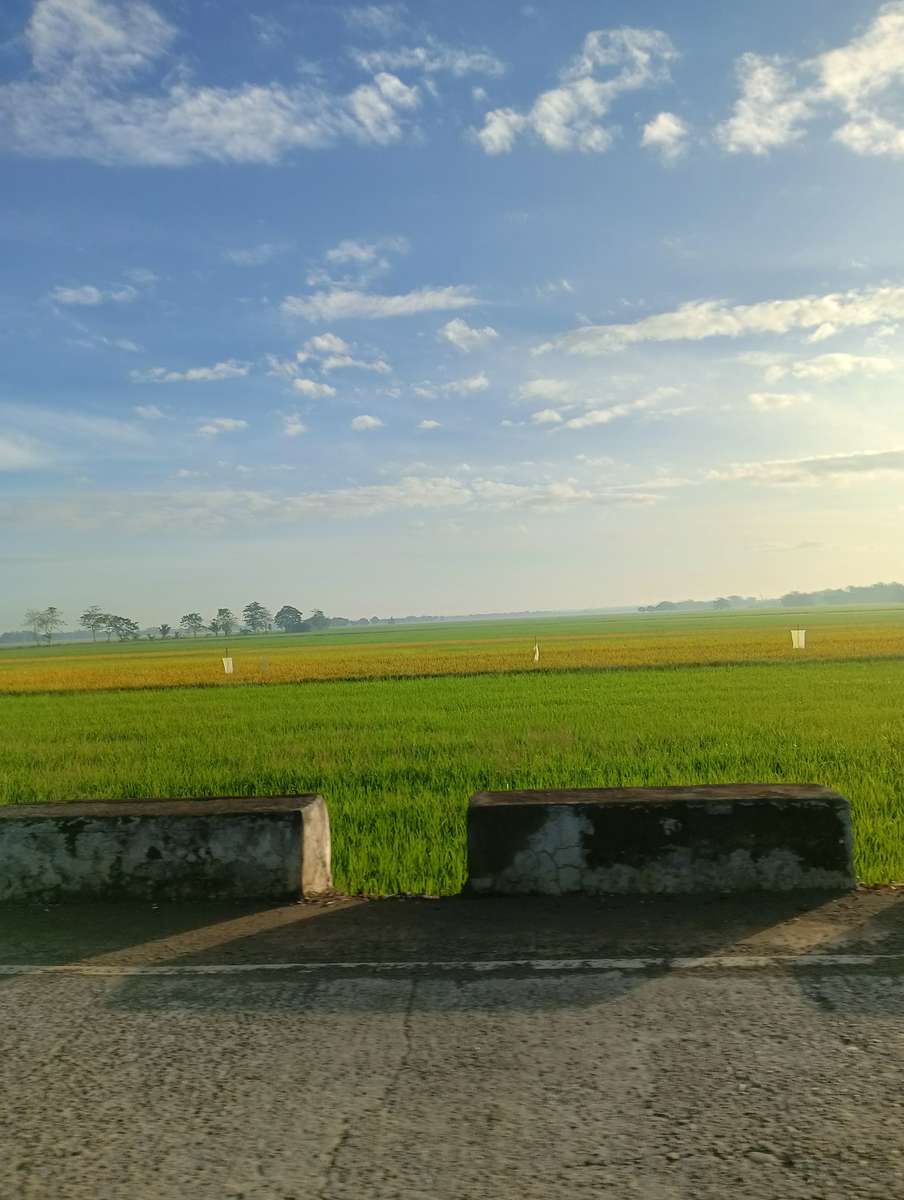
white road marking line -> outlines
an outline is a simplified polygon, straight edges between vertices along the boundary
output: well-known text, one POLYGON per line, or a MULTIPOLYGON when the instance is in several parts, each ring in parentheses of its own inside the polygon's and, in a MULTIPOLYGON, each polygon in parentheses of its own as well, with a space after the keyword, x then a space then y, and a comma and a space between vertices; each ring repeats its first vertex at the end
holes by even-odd
POLYGON ((181 977, 260 973, 289 973, 302 974, 367 972, 375 974, 425 971, 488 974, 516 970, 532 972, 678 971, 759 970, 773 968, 904 967, 904 953, 876 954, 811 954, 797 955, 719 955, 696 957, 644 957, 561 959, 364 961, 165 965, 89 964, 0 964, 0 976, 65 975, 93 977, 172 976, 181 977))

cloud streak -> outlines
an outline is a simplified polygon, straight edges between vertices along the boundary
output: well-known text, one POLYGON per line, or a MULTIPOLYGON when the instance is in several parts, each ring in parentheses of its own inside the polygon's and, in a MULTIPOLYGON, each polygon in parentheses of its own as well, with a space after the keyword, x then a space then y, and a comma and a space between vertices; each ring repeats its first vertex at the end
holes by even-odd
POLYGON ((715 337, 735 338, 748 335, 783 334, 799 329, 839 330, 862 327, 904 317, 904 286, 883 287, 783 300, 769 300, 747 305, 730 305, 718 300, 691 301, 675 310, 651 316, 630 324, 588 325, 534 349, 534 355, 558 349, 575 355, 596 356, 620 351, 631 345, 650 342, 697 341, 715 337))

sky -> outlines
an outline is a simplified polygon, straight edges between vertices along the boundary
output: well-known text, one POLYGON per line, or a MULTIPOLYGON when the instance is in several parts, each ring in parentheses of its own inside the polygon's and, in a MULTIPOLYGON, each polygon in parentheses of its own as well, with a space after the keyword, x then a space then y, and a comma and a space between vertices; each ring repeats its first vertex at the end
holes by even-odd
POLYGON ((0 31, 0 628, 20 628, 25 608, 58 605, 73 624, 90 603, 149 624, 254 601, 351 616, 595 608, 726 594, 762 595, 904 577, 904 225, 904 0, 777 0, 724 4, 708 0, 480 0, 357 5, 333 0, 4 0, 0 31))

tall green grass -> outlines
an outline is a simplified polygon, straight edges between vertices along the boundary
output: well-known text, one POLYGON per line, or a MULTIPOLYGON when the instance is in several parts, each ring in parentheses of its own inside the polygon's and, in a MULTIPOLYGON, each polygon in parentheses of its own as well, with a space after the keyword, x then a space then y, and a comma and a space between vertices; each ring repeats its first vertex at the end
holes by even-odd
POLYGON ((351 892, 444 894, 459 890, 465 870, 464 818, 467 798, 481 788, 658 785, 742 781, 821 783, 839 790, 853 801, 859 877, 869 882, 904 881, 904 662, 888 661, 468 677, 192 691, 109 692, 0 697, 0 803, 159 796, 258 795, 321 791, 329 801, 334 833, 334 870, 337 886, 351 892))

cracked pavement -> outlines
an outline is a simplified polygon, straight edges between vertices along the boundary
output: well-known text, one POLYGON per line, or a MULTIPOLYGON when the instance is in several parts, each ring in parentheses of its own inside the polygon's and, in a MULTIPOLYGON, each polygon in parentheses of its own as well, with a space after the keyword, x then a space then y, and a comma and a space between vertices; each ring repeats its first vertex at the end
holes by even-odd
POLYGON ((9 1199, 238 1198, 245 1200, 450 1200, 587 1197, 884 1197, 904 1194, 904 896, 886 891, 837 900, 744 898, 716 904, 646 903, 348 902, 278 908, 25 910, 0 920, 0 963, 103 965, 111 975, 0 974, 0 1087, 0 1194, 9 1199), (704 970, 434 969, 423 960, 533 960, 557 947, 581 958, 656 950, 718 957, 781 954, 782 967, 707 966, 704 970), (807 967, 798 956, 854 952, 888 956, 857 965, 807 967), (200 974, 120 974, 164 965, 205 970, 200 974), (322 962, 306 973, 268 967, 322 962), (393 962, 384 973, 363 964, 393 962))

